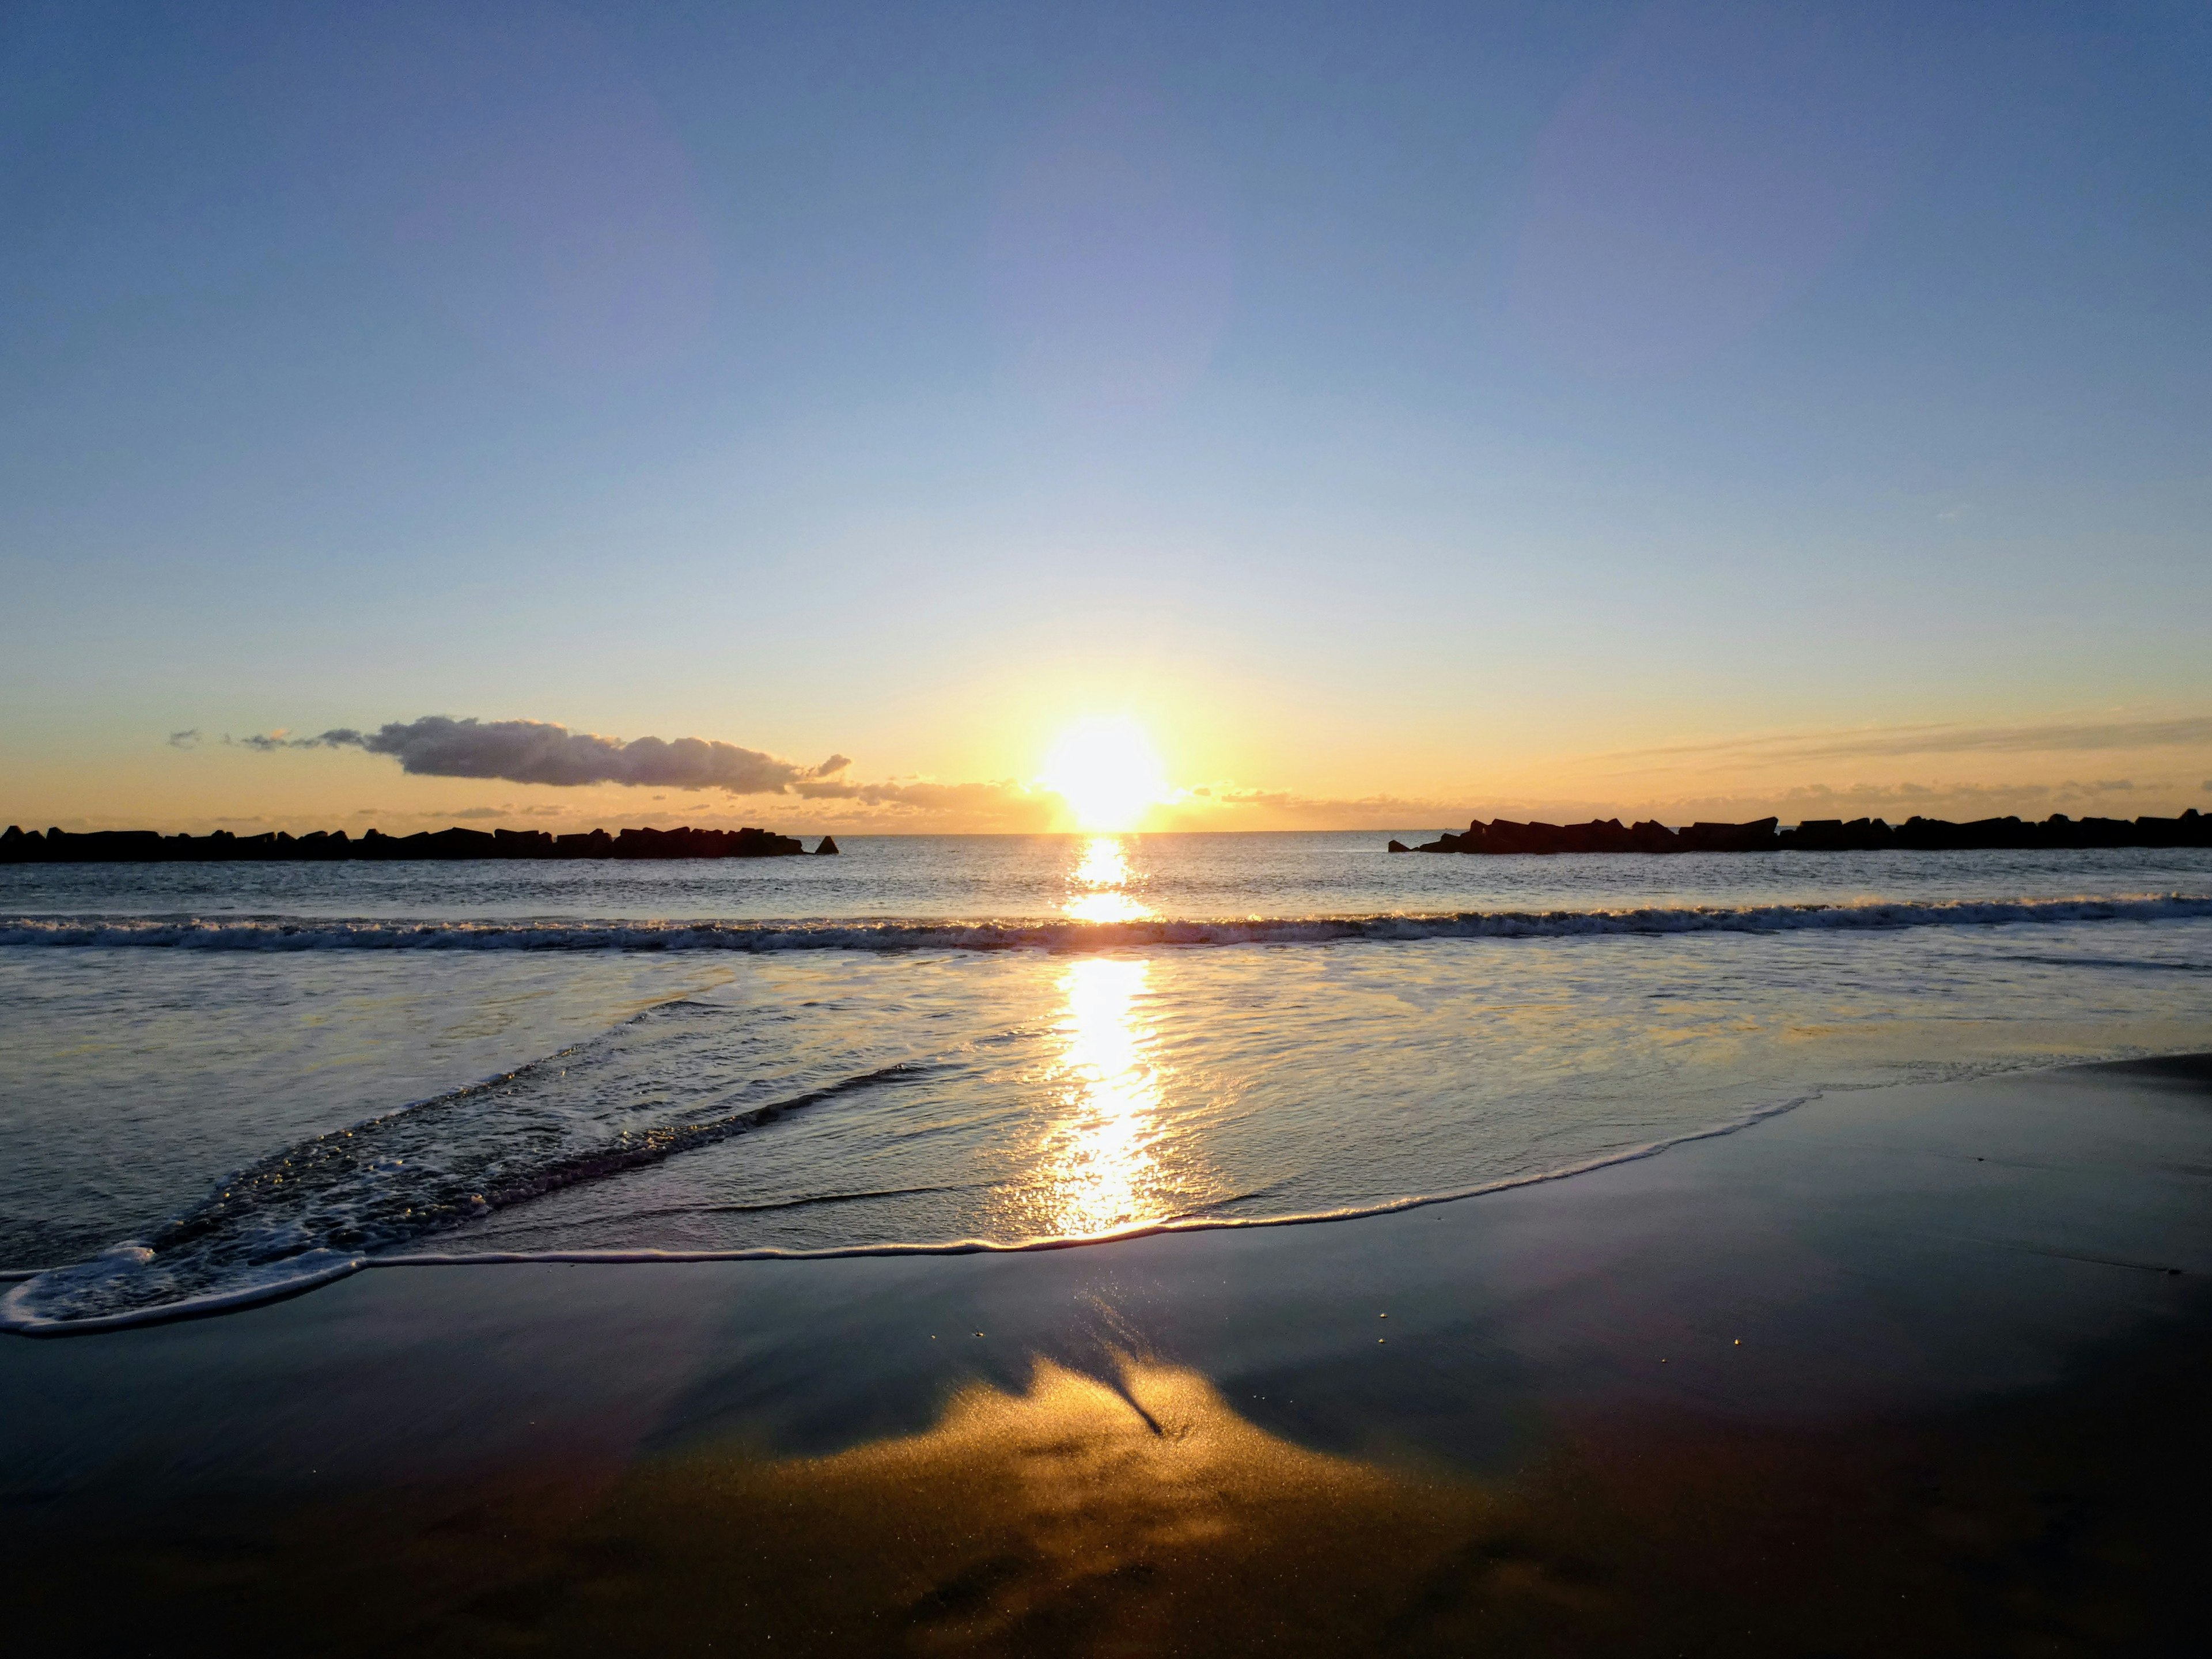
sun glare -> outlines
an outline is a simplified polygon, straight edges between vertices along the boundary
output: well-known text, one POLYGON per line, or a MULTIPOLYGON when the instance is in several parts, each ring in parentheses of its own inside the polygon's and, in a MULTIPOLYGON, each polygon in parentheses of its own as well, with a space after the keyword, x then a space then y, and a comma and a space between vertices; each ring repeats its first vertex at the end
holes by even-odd
POLYGON ((1049 752, 1041 781, 1066 801, 1083 830, 1118 830, 1133 828, 1146 809, 1166 794, 1166 781, 1159 762, 1142 729, 1125 719, 1085 721, 1064 732, 1049 752))

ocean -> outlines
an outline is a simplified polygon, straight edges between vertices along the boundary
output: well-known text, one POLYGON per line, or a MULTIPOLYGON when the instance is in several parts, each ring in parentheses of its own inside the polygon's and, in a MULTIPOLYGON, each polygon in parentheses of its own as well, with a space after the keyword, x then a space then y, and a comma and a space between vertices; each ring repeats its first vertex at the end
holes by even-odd
POLYGON ((838 858, 622 863, 0 866, 0 1326, 23 1331, 84 1329, 251 1304, 378 1263, 1042 1248, 1135 1231, 1343 1218, 1565 1175, 1740 1127, 1822 1095, 2087 1060, 2203 1050, 2212 1035, 2212 854, 2200 849, 1523 858, 1386 854, 1395 833, 845 838, 838 858))

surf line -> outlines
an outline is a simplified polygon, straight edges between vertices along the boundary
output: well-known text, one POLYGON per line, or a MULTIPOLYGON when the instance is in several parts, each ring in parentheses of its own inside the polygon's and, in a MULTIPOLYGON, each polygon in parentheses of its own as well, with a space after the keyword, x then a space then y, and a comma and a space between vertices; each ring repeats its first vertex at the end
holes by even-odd
POLYGON ((1826 929, 1884 931, 1920 927, 2185 920, 2212 915, 2212 895, 2175 893, 2109 897, 1925 900, 1548 911, 1395 912, 1352 915, 1096 922, 1066 920, 632 922, 596 921, 517 923, 282 920, 245 921, 109 917, 21 916, 0 918, 0 946, 147 948, 222 951, 390 950, 714 951, 765 953, 811 950, 1079 951, 1137 948, 1728 933, 1759 934, 1826 929))
POLYGON ((639 1249, 450 1252, 340 1256, 332 1251, 312 1251, 296 1260, 308 1271, 179 1301, 78 1319, 30 1314, 22 1302, 27 1282, 0 1297, 0 1332, 34 1338, 68 1337, 219 1316, 295 1297, 369 1269, 551 1265, 635 1266, 1035 1254, 1115 1244, 1159 1236, 1321 1224, 1367 1219, 1558 1181, 1656 1156, 1676 1146, 1732 1134, 1821 1098, 1820 1091, 1754 1109, 1734 1119, 1555 1169, 1506 1177, 1462 1188, 1331 1210, 1272 1217, 1187 1217, 1141 1224, 1093 1234, 994 1241, 984 1239, 863 1244, 805 1250, 765 1247, 723 1250, 639 1249))

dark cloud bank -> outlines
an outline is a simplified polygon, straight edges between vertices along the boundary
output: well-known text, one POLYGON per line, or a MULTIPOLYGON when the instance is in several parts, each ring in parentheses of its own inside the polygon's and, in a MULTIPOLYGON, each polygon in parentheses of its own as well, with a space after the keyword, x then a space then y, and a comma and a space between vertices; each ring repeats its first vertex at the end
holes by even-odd
POLYGON ((572 731, 556 723, 428 716, 412 721, 388 723, 370 732, 340 727, 305 738, 278 732, 225 740, 265 753, 289 750, 353 748, 396 759, 407 774, 567 787, 606 783, 682 790, 720 790, 733 795, 780 794, 927 811, 999 814, 1029 805, 1025 791, 1014 782, 943 784, 919 779, 860 783, 843 776, 852 762, 836 753, 813 768, 715 739, 642 737, 628 741, 572 731))
POLYGON ((717 789, 733 794, 785 793, 804 786, 813 794, 851 763, 840 754, 811 768, 728 743, 695 738, 669 740, 650 736, 623 741, 544 722, 429 717, 386 724, 371 732, 338 727, 306 738, 259 734, 235 741, 258 750, 349 747, 397 759, 404 773, 419 775, 498 780, 562 787, 606 783, 686 789, 717 789))

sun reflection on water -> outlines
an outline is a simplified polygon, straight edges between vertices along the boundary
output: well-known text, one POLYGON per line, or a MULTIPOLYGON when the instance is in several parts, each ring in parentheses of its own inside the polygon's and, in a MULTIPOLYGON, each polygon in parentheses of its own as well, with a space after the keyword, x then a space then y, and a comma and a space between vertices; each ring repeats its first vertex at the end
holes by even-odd
POLYGON ((1091 838, 1085 847, 1080 860, 1066 878, 1073 891, 1063 905, 1064 913, 1079 921, 1109 922, 1143 920, 1156 914, 1130 890, 1141 880, 1131 866, 1124 843, 1118 836, 1103 836, 1091 838))
POLYGON ((1055 1132, 1046 1159, 1053 1231, 1079 1237, 1159 1218, 1155 1193, 1160 1181, 1153 1147, 1160 1134, 1161 1091, 1150 1052, 1152 1039, 1143 1011, 1152 963, 1146 961, 1099 957, 1073 963, 1060 983, 1067 1002, 1059 1030, 1068 1111, 1055 1132))

